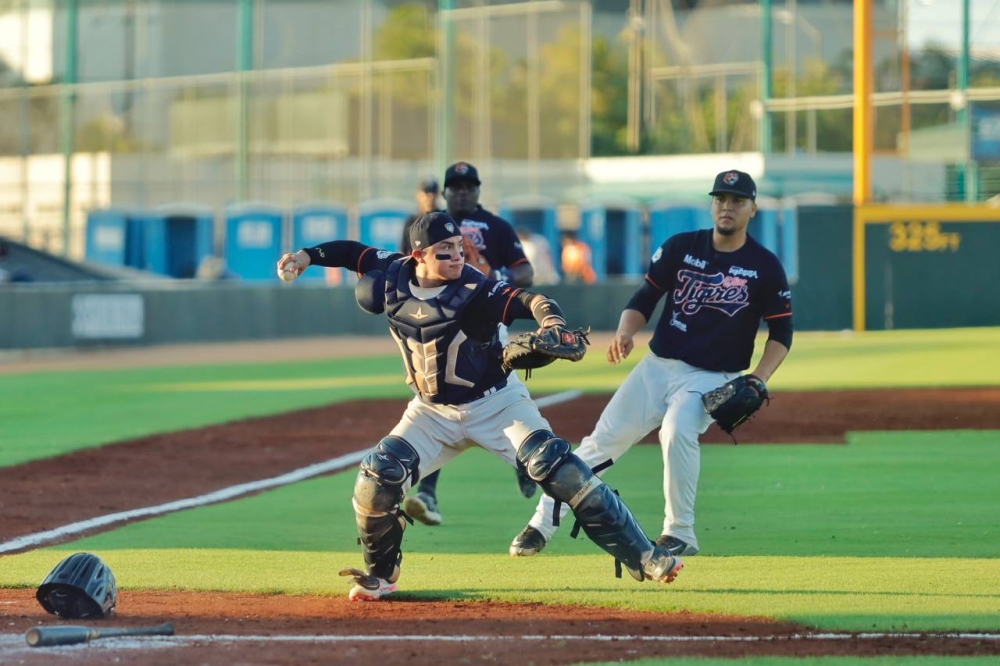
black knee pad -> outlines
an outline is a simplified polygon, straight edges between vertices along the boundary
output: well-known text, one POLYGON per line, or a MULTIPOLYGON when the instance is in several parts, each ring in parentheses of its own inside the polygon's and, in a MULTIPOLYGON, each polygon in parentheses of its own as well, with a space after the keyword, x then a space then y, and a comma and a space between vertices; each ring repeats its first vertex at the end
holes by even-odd
POLYGON ((631 512, 621 499, 577 456, 571 452, 568 443, 547 431, 536 431, 525 440, 518 452, 518 462, 526 467, 529 474, 542 488, 545 493, 557 501, 568 504, 588 537, 601 548, 626 565, 632 575, 642 581, 641 555, 652 548, 652 543, 639 526, 631 512))
POLYGON ((416 481, 419 456, 409 443, 398 437, 388 435, 362 461, 354 490, 354 505, 359 536, 369 573, 384 579, 390 579, 401 558, 401 544, 404 526, 399 504, 403 495, 403 485, 409 477, 416 481))
POLYGON ((539 483, 548 478, 553 472, 571 453, 571 447, 567 441, 557 437, 551 431, 539 430, 530 434, 521 445, 517 452, 517 463, 525 469, 530 478, 539 483))
POLYGON ((355 487, 354 499, 363 507, 377 511, 390 511, 402 500, 404 482, 410 477, 415 484, 418 477, 419 456, 409 443, 400 437, 388 436, 379 442, 377 446, 362 460, 355 487))

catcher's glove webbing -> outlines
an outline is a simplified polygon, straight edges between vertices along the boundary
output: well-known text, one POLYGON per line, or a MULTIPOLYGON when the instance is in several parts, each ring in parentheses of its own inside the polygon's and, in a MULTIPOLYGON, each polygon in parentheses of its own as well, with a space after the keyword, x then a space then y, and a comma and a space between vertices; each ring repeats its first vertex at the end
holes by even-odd
POLYGON ((587 336, 590 330, 584 331, 579 329, 571 331, 558 324, 532 332, 522 333, 512 339, 503 351, 503 366, 506 371, 517 370, 525 370, 525 378, 529 378, 531 370, 545 366, 559 359, 578 361, 584 357, 589 340, 587 336))
POLYGON ((769 402, 769 394, 763 381, 754 375, 748 374, 736 378, 702 396, 702 401, 705 411, 712 416, 721 429, 732 436, 733 431, 752 416, 765 402, 769 402))

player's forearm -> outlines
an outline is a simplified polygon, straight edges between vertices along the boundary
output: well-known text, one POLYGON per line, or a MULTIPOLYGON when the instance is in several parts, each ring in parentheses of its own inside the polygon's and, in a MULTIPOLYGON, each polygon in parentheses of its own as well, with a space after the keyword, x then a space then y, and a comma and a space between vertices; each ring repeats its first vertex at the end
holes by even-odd
POLYGON ((631 338, 643 328, 647 322, 646 317, 640 312, 636 310, 626 308, 622 313, 620 319, 616 332, 617 336, 626 336, 631 338))
POLYGON ((307 254, 310 260, 310 264, 327 267, 342 267, 359 272, 359 260, 369 246, 353 241, 339 240, 327 242, 299 251, 307 254))
POLYGON ((771 377, 781 364, 789 352, 789 349, 782 344, 773 340, 768 340, 765 344, 763 355, 752 373, 766 383, 771 377))
POLYGON ((529 288, 533 285, 534 271, 532 265, 526 261, 509 268, 510 280, 514 285, 523 288, 529 288))

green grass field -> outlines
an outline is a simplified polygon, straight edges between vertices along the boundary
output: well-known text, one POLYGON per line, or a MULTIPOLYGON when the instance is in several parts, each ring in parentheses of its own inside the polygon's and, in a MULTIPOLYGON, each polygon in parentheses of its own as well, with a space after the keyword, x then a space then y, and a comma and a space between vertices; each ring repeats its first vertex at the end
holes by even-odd
MULTIPOLYGON (((565 527, 538 558, 508 558, 507 545, 531 514, 533 503, 518 496, 511 471, 478 450, 459 457, 443 477, 439 495, 447 523, 439 528, 408 528, 401 593, 422 598, 470 598, 590 604, 665 611, 682 610, 784 618, 829 630, 1000 630, 1000 533, 996 519, 996 470, 1000 468, 1000 431, 854 433, 846 445, 704 447, 698 509, 700 541, 705 555, 689 558, 682 576, 668 588, 613 578, 613 562, 585 539, 571 540, 565 527)), ((405 396, 397 358, 0 376, 0 466, 119 440, 367 396, 405 396)), ((353 470, 234 502, 168 515, 68 544, 1 558, 0 587, 31 587, 69 551, 89 550, 107 559, 123 587, 247 591, 341 595, 347 591, 336 570, 360 564, 350 504, 353 470)), ((856 334, 798 334, 791 355, 770 385, 773 392, 831 387, 996 386, 1000 381, 985 358, 1000 358, 1000 330, 970 329, 856 334)), ((656 447, 637 447, 607 473, 649 533, 658 533, 662 517, 661 465, 656 447)), ((529 380, 535 395, 573 388, 599 392, 612 390, 632 365, 610 368, 597 349, 580 365, 559 364, 529 380)))

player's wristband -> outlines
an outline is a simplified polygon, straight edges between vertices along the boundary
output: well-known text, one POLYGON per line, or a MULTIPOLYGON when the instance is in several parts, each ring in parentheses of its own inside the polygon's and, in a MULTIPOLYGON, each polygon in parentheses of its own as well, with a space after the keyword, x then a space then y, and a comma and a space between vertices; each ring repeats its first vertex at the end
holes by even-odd
POLYGON ((557 303, 553 300, 546 297, 542 297, 533 301, 531 308, 532 314, 540 327, 550 326, 559 324, 565 326, 565 320, 562 312, 557 303))

